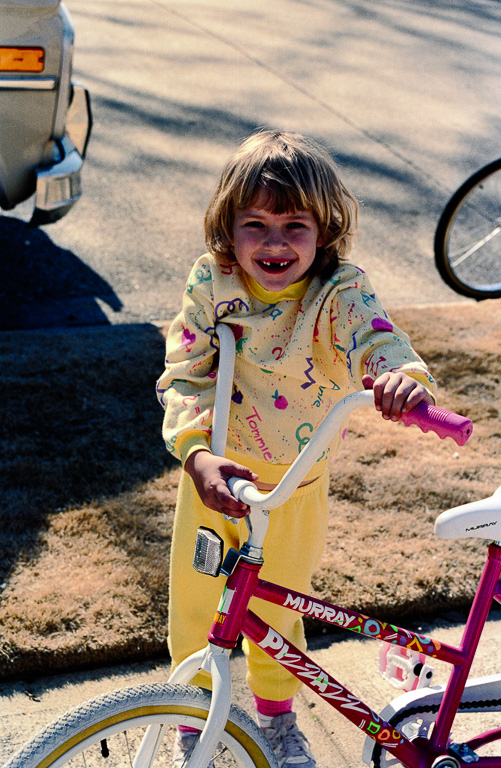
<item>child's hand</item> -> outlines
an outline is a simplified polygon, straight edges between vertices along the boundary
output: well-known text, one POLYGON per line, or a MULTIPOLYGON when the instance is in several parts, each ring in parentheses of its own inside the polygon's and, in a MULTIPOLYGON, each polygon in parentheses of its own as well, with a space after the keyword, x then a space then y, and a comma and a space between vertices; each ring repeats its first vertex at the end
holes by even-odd
POLYGON ((370 375, 365 375, 362 380, 365 389, 373 389, 376 410, 381 411, 383 418, 395 421, 403 414, 411 410, 420 402, 434 405, 434 399, 425 386, 406 374, 402 373, 387 372, 382 374, 374 381, 370 375))
POLYGON ((236 499, 231 493, 225 481, 234 475, 254 482, 258 476, 247 468, 223 457, 216 456, 205 450, 197 450, 189 456, 185 463, 184 467, 193 480, 197 491, 204 505, 209 508, 232 517, 239 518, 246 516, 249 512, 249 507, 236 499))

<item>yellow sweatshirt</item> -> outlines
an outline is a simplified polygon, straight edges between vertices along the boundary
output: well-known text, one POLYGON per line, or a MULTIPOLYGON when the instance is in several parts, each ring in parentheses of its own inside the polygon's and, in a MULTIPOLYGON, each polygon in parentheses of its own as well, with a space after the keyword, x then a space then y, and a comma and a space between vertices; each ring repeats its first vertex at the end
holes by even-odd
MULTIPOLYGON (((172 323, 167 338, 165 371, 157 383, 158 398, 165 409, 163 434, 167 449, 183 462, 194 449, 209 446, 218 359, 218 343, 214 333, 215 324, 222 321, 231 327, 236 340, 236 363, 228 433, 228 456, 258 471, 262 482, 277 482, 334 404, 351 391, 363 389, 362 376, 367 373, 375 378, 385 371, 402 371, 420 381, 434 394, 436 386, 424 363, 412 348, 408 336, 394 325, 376 297, 366 274, 354 265, 345 263, 327 280, 309 276, 278 293, 266 291, 235 263, 227 264, 207 253, 197 260, 188 279, 181 312, 172 323), (269 471, 263 474, 263 463, 269 471)), ((330 450, 337 445, 339 438, 334 437, 330 450)))

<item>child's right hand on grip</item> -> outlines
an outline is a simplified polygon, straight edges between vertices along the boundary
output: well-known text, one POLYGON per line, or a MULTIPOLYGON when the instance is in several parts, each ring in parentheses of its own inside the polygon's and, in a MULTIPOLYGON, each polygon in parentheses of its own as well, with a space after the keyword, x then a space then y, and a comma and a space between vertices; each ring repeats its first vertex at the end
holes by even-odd
POLYGON ((191 477, 202 502, 207 507, 230 517, 239 518, 246 516, 249 512, 249 507, 232 496, 226 481, 231 477, 237 476, 255 482, 258 476, 249 469, 226 458, 217 456, 206 450, 198 450, 190 454, 183 467, 191 477))

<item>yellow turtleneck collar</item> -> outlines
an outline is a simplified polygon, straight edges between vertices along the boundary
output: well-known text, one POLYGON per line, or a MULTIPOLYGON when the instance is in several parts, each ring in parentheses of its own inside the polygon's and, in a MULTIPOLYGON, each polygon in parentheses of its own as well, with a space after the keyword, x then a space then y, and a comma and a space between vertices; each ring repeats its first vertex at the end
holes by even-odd
POLYGON ((275 304, 283 300, 298 300, 302 299, 308 287, 311 280, 311 276, 307 275, 301 280, 292 284, 280 291, 269 291, 264 288, 246 272, 242 271, 246 285, 252 294, 259 300, 269 304, 275 304))

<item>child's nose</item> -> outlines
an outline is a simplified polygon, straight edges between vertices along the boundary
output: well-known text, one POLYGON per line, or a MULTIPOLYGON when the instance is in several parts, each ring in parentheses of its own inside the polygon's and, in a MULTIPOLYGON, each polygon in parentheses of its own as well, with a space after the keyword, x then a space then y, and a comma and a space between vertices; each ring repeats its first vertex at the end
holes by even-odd
POLYGON ((282 248, 285 244, 285 237, 280 229, 270 228, 267 233, 265 238, 264 245, 270 248, 282 248))

